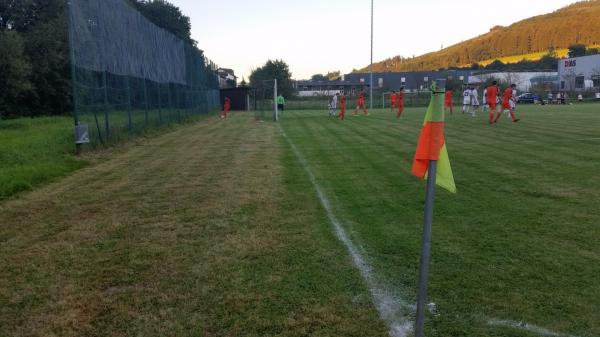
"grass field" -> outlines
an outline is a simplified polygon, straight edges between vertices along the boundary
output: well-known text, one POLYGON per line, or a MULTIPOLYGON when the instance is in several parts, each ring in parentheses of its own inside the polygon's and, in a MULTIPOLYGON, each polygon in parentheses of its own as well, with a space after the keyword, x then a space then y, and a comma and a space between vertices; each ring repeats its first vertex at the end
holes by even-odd
POLYGON ((74 149, 72 131, 73 118, 68 117, 49 117, 32 119, 26 118, 11 120, 0 120, 0 201, 18 192, 30 189, 54 178, 62 176, 85 165, 85 161, 79 160, 73 156, 74 149))
MULTIPOLYGON (((520 111, 521 123, 511 123, 503 117, 500 124, 490 127, 482 113, 476 119, 457 113, 447 118, 447 142, 459 193, 455 195, 439 191, 434 226, 430 288, 430 300, 437 304, 438 314, 430 317, 428 336, 532 336, 537 334, 501 326, 522 321, 554 331, 584 336, 600 336, 600 245, 599 219, 600 179, 597 173, 600 163, 598 126, 600 122, 600 105, 560 106, 523 106, 520 111)), ((377 111, 370 116, 348 117, 346 121, 328 120, 321 114, 300 112, 287 114, 282 123, 285 132, 301 153, 332 202, 335 212, 352 234, 356 243, 363 247, 381 281, 398 292, 398 297, 414 304, 421 233, 424 184, 410 175, 411 163, 424 109, 409 109, 399 122, 390 113, 377 111)))
MULTIPOLYGON (((92 143, 83 146, 84 155, 78 158, 74 154, 75 148, 73 136, 73 117, 65 117, 23 118, 10 120, 0 120, 0 200, 6 199, 20 192, 29 190, 72 172, 89 164, 90 159, 97 159, 99 152, 103 153, 107 147, 100 144, 95 122, 91 116, 86 116, 80 121, 88 126, 92 143)), ((190 115, 189 111, 163 110, 163 122, 159 123, 157 119, 157 111, 149 111, 149 124, 144 124, 144 112, 135 110, 133 121, 135 127, 130 134, 127 130, 127 111, 116 111, 111 113, 111 126, 112 136, 106 145, 112 146, 142 137, 153 137, 178 127, 182 123, 194 122, 206 118, 206 115, 190 115)), ((104 137, 104 121, 100 115, 100 127, 104 137)))
MULTIPOLYGON (((328 118, 325 111, 285 111, 279 124, 255 121, 252 114, 236 113, 225 122, 212 117, 143 142, 40 189, 0 204, 0 336, 386 336, 392 323, 413 323, 425 184, 410 175, 411 162, 425 108, 409 108, 399 121, 383 109, 342 121, 328 118), (349 242, 340 242, 340 230, 346 234, 349 242), (358 269, 356 255, 363 257, 358 269), (390 300, 381 307, 380 299, 390 300)), ((474 118, 457 113, 447 117, 447 144, 458 189, 456 196, 439 190, 436 201, 429 294, 437 309, 427 317, 427 336, 567 336, 590 337, 600 335, 600 228, 599 134, 600 105, 588 104, 577 106, 524 106, 519 112, 522 121, 515 124, 503 118, 497 126, 488 126, 484 115, 474 118)))

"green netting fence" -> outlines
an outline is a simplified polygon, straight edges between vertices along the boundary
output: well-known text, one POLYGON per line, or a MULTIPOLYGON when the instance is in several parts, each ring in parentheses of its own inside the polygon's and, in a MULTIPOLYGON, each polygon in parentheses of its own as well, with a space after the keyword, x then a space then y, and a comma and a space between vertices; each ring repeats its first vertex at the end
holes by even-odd
POLYGON ((149 128, 182 121, 194 115, 205 114, 219 107, 219 85, 216 65, 205 57, 202 51, 153 24, 124 0, 70 0, 68 4, 70 51, 72 70, 75 124, 88 125, 90 142, 94 144, 112 143, 142 132, 149 128))

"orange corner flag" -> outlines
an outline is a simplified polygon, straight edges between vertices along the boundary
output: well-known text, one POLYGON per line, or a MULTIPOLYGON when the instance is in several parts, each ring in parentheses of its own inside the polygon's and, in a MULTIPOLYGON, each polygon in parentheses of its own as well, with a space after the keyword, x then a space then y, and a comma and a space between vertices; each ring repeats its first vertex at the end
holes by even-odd
POLYGON ((430 160, 437 160, 436 184, 455 194, 456 188, 445 143, 444 132, 444 112, 443 108, 444 96, 444 92, 437 92, 435 85, 432 89, 432 97, 425 118, 424 122, 418 142, 412 169, 412 174, 424 180, 427 176, 427 173, 430 160))

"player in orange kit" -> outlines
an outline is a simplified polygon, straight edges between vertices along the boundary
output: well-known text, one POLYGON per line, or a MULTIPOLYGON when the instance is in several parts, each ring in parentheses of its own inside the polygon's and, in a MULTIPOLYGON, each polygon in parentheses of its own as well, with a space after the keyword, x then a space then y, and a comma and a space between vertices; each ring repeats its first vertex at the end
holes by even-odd
POLYGON ((401 87, 399 91, 396 95, 396 102, 398 107, 397 118, 401 118, 400 117, 404 109, 404 87, 401 87))
POLYGON ((345 95, 342 91, 340 98, 340 113, 338 117, 341 119, 339 120, 344 120, 345 116, 346 106, 346 100, 345 95))
POLYGON ((395 91, 392 91, 391 95, 390 96, 390 108, 393 113, 394 108, 396 107, 397 95, 395 91))
POLYGON ((451 89, 448 89, 445 94, 445 98, 444 103, 445 108, 447 111, 448 109, 451 114, 453 113, 453 104, 452 100, 453 94, 451 89))
MULTIPOLYGON (((497 99, 499 91, 499 89, 497 85, 497 81, 493 81, 491 85, 486 88, 487 97, 486 95, 488 105, 490 109, 489 114, 489 124, 494 124, 497 119, 497 117, 495 121, 494 116, 494 114, 497 110, 497 99)), ((499 112, 497 116, 501 116, 501 112, 499 112)))
POLYGON ((365 91, 361 90, 358 97, 357 105, 353 114, 353 115, 357 115, 358 109, 361 107, 364 113, 364 114, 368 116, 369 114, 367 111, 366 106, 365 108, 364 92, 365 91))
POLYGON ((229 97, 225 97, 224 104, 224 108, 221 115, 221 118, 227 118, 227 114, 229 113, 231 106, 231 102, 229 97))
MULTIPOLYGON (((517 122, 521 119, 516 118, 515 112, 516 104, 516 84, 511 84, 511 86, 505 89, 502 99, 502 107, 504 111, 509 111, 510 115, 513 122, 517 122)), ((500 118, 503 112, 497 112, 496 118, 494 122, 497 122, 500 118)))

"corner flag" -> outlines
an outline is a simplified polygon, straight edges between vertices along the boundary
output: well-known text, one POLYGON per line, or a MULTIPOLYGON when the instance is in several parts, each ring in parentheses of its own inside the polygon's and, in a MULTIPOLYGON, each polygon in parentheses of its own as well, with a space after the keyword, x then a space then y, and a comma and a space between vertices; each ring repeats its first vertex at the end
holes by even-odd
POLYGON ((412 174, 424 180, 427 177, 429 160, 437 160, 436 180, 436 184, 455 194, 456 188, 445 143, 444 130, 445 123, 443 106, 444 96, 444 92, 437 92, 435 84, 432 87, 432 97, 425 118, 419 139, 414 159, 412 170, 412 174))
POLYGON ((425 309, 425 304, 427 300, 427 289, 431 243, 435 189, 436 184, 455 194, 456 189, 445 144, 444 133, 444 112, 443 108, 444 92, 439 90, 435 81, 431 87, 432 93, 431 101, 427 111, 419 139, 412 169, 413 174, 422 179, 427 177, 427 184, 424 209, 424 223, 419 273, 419 289, 417 299, 417 312, 415 324, 415 337, 424 337, 425 309))

